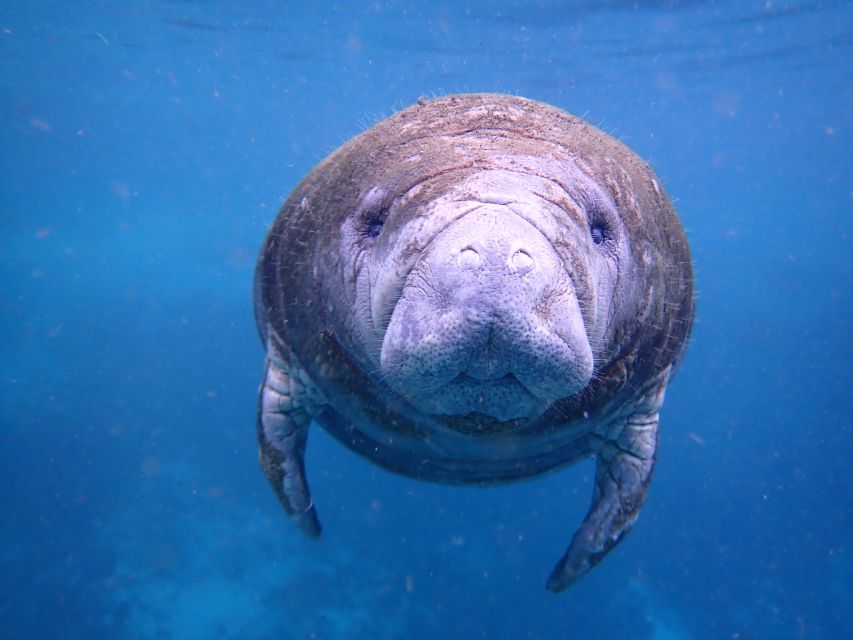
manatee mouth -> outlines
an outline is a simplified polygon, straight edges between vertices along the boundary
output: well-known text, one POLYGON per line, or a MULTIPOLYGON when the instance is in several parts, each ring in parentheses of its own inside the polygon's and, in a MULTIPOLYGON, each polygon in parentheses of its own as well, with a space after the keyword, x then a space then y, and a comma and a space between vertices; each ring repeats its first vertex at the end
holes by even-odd
POLYGON ((539 414, 547 404, 533 394, 520 380, 510 373, 495 379, 483 380, 463 372, 444 385, 417 399, 419 405, 456 430, 480 435, 513 428, 539 414))
POLYGON ((478 436, 494 435, 516 430, 529 421, 525 418, 520 418, 503 421, 491 416, 473 412, 463 416, 438 416, 438 421, 453 430, 467 435, 478 436))

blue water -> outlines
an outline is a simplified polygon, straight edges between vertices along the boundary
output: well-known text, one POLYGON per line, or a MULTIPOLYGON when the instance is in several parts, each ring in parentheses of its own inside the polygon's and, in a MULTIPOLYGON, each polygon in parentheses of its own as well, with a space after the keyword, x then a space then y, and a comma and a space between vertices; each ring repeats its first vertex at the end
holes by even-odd
POLYGON ((0 11, 0 638, 371 638, 835 639, 853 637, 853 418, 853 2, 723 1, 248 3, 173 1, 7 2, 0 11), (650 493, 634 533, 580 583, 556 597, 543 583, 588 506, 592 462, 518 485, 487 489, 436 486, 390 475, 352 454, 318 429, 311 434, 307 466, 325 531, 319 543, 307 540, 287 521, 256 464, 255 411, 263 358, 252 317, 251 278, 256 251, 284 196, 311 167, 347 138, 419 97, 462 91, 505 91, 549 102, 611 131, 651 162, 675 202, 692 242, 699 310, 690 349, 663 406, 660 458, 650 493))

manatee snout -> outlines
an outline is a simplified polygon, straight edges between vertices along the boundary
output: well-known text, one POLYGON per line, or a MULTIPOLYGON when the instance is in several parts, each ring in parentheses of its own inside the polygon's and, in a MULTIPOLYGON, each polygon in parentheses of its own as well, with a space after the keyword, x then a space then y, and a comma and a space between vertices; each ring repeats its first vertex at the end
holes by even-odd
POLYGON ((589 382, 593 369, 593 356, 571 274, 550 241, 535 225, 501 205, 484 204, 453 222, 432 239, 407 276, 384 335, 380 362, 385 379, 396 391, 430 414, 451 416, 484 415, 503 421, 538 416, 551 402, 574 394, 589 382))

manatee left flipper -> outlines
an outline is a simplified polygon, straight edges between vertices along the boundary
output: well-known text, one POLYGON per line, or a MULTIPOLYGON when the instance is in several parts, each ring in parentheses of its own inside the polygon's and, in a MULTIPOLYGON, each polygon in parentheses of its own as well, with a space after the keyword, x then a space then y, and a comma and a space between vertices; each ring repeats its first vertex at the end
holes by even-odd
POLYGON ((265 375, 259 394, 258 418, 257 427, 261 467, 286 512, 305 534, 312 538, 320 537, 321 529, 305 475, 304 458, 308 427, 317 405, 308 388, 275 357, 275 351, 268 345, 268 355, 265 365, 265 375))
POLYGON ((658 413, 669 377, 668 368, 655 384, 627 414, 623 413, 608 424, 609 428, 592 434, 600 443, 596 459, 596 477, 591 506, 580 527, 576 532, 566 553, 557 564, 547 582, 547 588, 554 592, 559 592, 570 586, 601 561, 606 554, 624 538, 636 521, 647 492, 656 458, 659 420, 658 413))

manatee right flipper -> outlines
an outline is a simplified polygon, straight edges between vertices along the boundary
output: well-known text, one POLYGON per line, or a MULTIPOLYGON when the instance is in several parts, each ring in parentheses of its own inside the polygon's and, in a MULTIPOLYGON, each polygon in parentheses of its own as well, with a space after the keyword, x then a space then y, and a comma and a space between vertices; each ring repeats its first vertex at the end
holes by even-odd
POLYGON ((304 457, 308 428, 317 405, 308 388, 293 375, 276 355, 274 348, 269 344, 264 379, 259 394, 257 430, 261 466, 285 511, 306 535, 312 538, 320 537, 321 528, 305 476, 304 457))
POLYGON ((565 554, 557 564, 547 582, 547 588, 554 592, 559 592, 570 586, 602 560, 604 556, 624 538, 636 521, 647 492, 656 459, 659 421, 658 414, 671 370, 667 368, 636 403, 609 423, 606 428, 594 431, 590 436, 599 441, 596 459, 596 475, 592 502, 589 510, 565 554))

